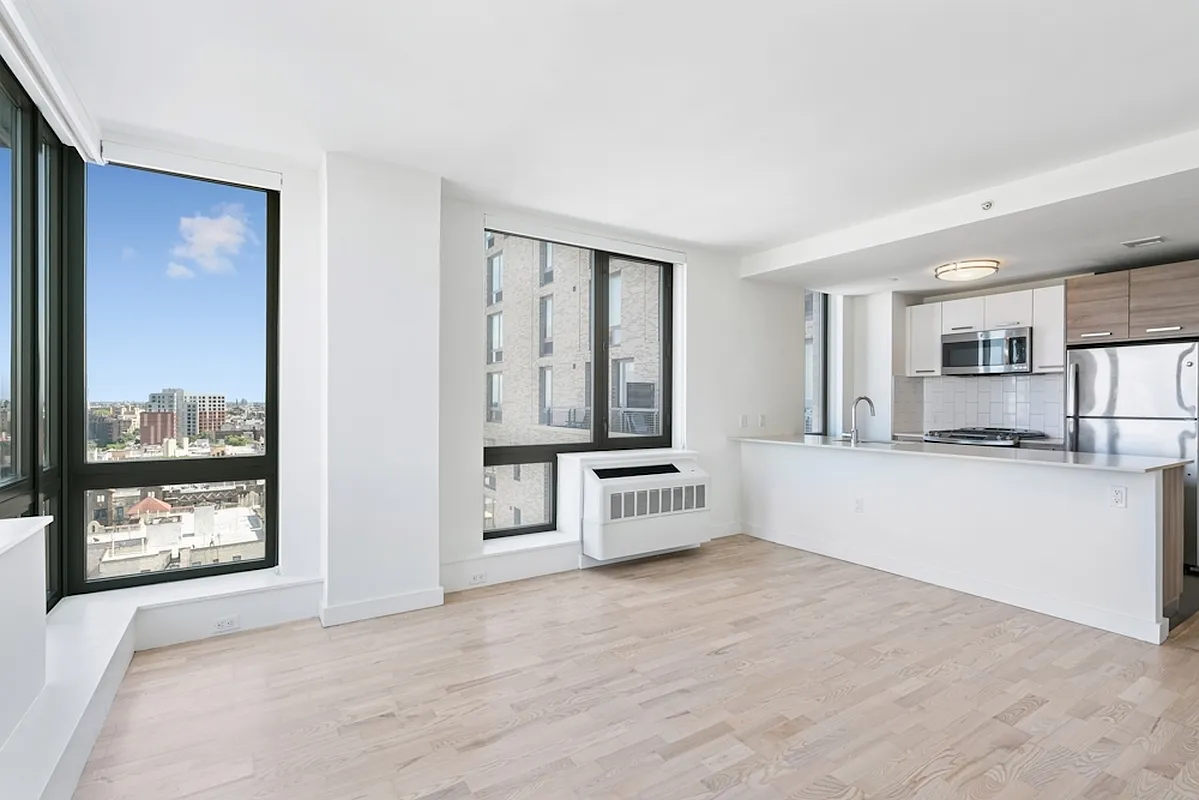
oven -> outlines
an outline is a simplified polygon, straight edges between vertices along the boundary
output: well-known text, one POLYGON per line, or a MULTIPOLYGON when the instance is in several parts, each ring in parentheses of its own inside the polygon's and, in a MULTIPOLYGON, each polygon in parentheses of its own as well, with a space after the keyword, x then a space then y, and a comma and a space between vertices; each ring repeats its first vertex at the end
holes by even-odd
POLYGON ((1003 329, 942 335, 942 375, 977 375, 1031 372, 1031 327, 1003 329))

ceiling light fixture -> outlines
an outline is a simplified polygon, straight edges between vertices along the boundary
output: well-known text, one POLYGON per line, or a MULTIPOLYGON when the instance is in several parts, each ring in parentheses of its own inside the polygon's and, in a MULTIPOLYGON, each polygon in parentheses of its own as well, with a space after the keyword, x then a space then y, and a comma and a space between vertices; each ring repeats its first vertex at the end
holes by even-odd
POLYGON ((937 279, 953 282, 961 282, 977 280, 993 275, 998 271, 1000 262, 992 259, 974 259, 948 263, 937 267, 934 273, 937 279))
POLYGON ((1132 249, 1165 243, 1165 237, 1159 235, 1145 238, 1125 241, 1119 243, 1125 247, 1132 249))

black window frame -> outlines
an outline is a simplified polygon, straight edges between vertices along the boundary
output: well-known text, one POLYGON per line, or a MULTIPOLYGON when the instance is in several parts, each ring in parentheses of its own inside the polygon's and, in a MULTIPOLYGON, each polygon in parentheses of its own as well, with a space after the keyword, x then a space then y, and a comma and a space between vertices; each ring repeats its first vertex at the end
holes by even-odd
POLYGON ((279 448, 279 297, 280 195, 279 191, 123 164, 114 166, 263 192, 266 210, 265 252, 266 258, 265 387, 267 451, 264 455, 162 460, 153 459, 104 462, 87 462, 86 325, 86 165, 78 158, 67 171, 68 231, 74 245, 68 248, 64 274, 65 304, 62 333, 66 344, 64 410, 66 429, 63 439, 65 479, 63 540, 66 557, 66 594, 81 594, 275 568, 278 564, 279 448), (222 562, 216 564, 88 580, 86 570, 87 493, 94 490, 265 480, 264 558, 222 562))
MULTIPOLYGON (((558 455, 563 453, 635 450, 670 448, 673 444, 674 310, 674 263, 583 247, 592 253, 590 296, 591 322, 590 348, 585 364, 591 366, 585 379, 590 387, 591 440, 587 442, 522 445, 483 445, 484 466, 519 465, 549 465, 550 479, 546 501, 549 514, 544 523, 501 528, 483 528, 483 539, 488 540, 557 530, 558 455), (609 378, 612 345, 609 340, 609 286, 610 264, 613 259, 625 264, 640 264, 659 268, 660 322, 661 426, 657 436, 610 435, 609 378)), ((486 233, 543 241, 534 237, 489 228, 486 233)), ((564 242, 552 241, 568 247, 580 247, 564 242)))

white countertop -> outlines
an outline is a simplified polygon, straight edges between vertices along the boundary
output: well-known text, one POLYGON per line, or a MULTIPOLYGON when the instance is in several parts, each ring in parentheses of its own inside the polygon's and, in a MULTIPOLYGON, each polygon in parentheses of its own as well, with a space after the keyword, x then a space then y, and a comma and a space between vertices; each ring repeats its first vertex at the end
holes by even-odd
POLYGON ((41 530, 53 521, 53 517, 43 516, 37 517, 23 517, 0 520, 0 555, 16 546, 41 530))
POLYGON ((890 453, 985 461, 1014 461, 1035 465, 1139 473, 1146 473, 1188 464, 1185 459, 1029 449, 1014 447, 991 447, 929 443, 918 441, 880 442, 863 442, 852 446, 846 439, 818 436, 792 435, 788 436, 734 437, 735 441, 751 443, 833 449, 870 453, 890 453))

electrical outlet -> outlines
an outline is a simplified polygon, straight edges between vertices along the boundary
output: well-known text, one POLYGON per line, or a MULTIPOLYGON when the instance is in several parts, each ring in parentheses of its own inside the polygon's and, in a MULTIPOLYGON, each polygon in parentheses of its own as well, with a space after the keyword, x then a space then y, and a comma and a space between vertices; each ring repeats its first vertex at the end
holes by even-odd
POLYGON ((213 620, 213 633, 226 633, 238 630, 240 629, 240 618, 238 614, 231 615, 213 620))
POLYGON ((1127 508, 1127 491, 1126 487, 1120 486, 1109 486, 1109 504, 1111 507, 1125 509, 1127 508))
POLYGON ((487 581, 487 576, 485 572, 481 573, 471 574, 469 578, 469 585, 476 586, 485 584, 487 581))
POLYGON ((761 429, 766 427, 766 414, 759 414, 758 421, 758 425, 761 429))
POLYGON ((864 498, 859 497, 854 499, 854 513, 859 514, 863 514, 865 510, 864 498))
POLYGON ((742 414, 740 417, 740 427, 744 429, 748 427, 748 415, 742 414))

